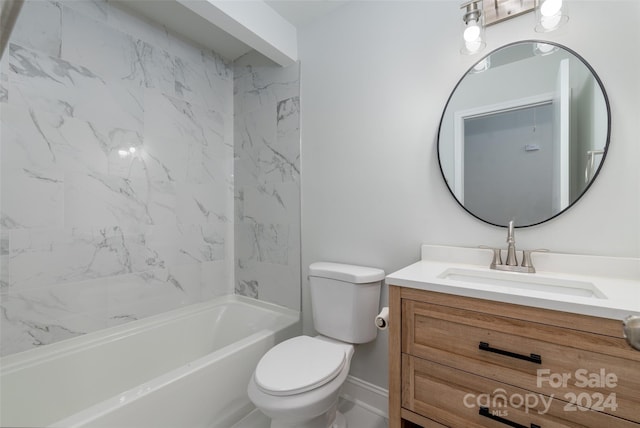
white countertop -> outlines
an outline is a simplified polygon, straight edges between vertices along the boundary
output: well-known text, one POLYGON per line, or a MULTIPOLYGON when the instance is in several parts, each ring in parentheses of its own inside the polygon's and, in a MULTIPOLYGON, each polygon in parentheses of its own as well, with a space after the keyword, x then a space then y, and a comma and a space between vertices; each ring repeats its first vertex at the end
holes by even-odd
POLYGON ((493 255, 490 251, 473 248, 451 247, 424 245, 422 249, 422 260, 393 273, 386 277, 387 284, 528 306, 620 320, 630 315, 640 315, 640 259, 574 255, 555 253, 537 253, 533 255, 533 262, 537 272, 532 274, 526 273, 507 273, 507 275, 528 276, 535 280, 549 278, 555 280, 578 281, 593 284, 605 297, 586 297, 512 287, 487 283, 471 283, 442 277, 443 272, 452 269, 458 269, 488 274, 495 271, 488 269, 493 255))

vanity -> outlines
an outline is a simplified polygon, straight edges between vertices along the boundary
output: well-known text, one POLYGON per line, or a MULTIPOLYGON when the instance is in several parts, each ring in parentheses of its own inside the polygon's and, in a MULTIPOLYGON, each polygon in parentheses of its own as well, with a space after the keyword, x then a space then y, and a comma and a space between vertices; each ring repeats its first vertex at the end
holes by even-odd
POLYGON ((438 133, 438 161, 444 182, 454 199, 467 213, 490 225, 508 228, 506 252, 498 247, 469 248, 423 245, 421 260, 386 277, 389 293, 389 427, 460 428, 640 428, 640 259, 564 254, 540 249, 516 250, 515 229, 540 225, 570 210, 586 193, 603 167, 611 136, 611 112, 604 86, 592 67, 573 50, 555 43, 531 40, 509 44, 482 58, 460 79, 446 103, 438 133))
POLYGON ((534 254, 537 273, 500 272, 489 269, 492 253, 485 249, 423 245, 420 261, 388 276, 390 321, 389 344, 389 427, 497 427, 558 427, 605 427, 640 428, 640 353, 624 339, 622 320, 631 315, 640 315, 640 260, 547 253, 534 254))

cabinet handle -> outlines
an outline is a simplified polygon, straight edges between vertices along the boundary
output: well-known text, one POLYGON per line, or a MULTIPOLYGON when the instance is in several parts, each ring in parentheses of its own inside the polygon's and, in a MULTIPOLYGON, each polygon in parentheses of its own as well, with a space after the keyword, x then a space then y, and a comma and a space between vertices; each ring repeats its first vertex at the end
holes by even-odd
POLYGON ((479 415, 483 416, 501 423, 514 428, 541 428, 540 426, 532 423, 529 427, 517 423, 493 414, 489 410, 487 407, 480 407, 479 411, 479 415))
POLYGON ((479 349, 484 351, 496 353, 502 355, 508 356, 510 357, 527 361, 537 364, 541 364, 542 362, 541 356, 537 354, 530 354, 530 356, 515 353, 508 351, 490 347, 489 343, 483 342, 479 342, 479 349))

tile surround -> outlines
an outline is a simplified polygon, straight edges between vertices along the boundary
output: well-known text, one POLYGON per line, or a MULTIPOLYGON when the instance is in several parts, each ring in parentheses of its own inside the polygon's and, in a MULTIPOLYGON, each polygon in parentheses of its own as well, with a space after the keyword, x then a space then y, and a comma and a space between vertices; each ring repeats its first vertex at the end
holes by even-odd
POLYGON ((26 1, 0 68, 1 179, 0 200, 0 302, 2 309, 0 344, 2 356, 228 293, 236 292, 300 309, 299 65, 283 69, 265 62, 258 54, 248 54, 233 64, 108 1, 26 1))
POLYGON ((235 226, 236 242, 235 289, 236 293, 258 298, 300 310, 300 140, 299 63, 282 69, 265 62, 257 53, 253 52, 245 55, 234 63, 235 159, 234 170, 235 188, 235 226))

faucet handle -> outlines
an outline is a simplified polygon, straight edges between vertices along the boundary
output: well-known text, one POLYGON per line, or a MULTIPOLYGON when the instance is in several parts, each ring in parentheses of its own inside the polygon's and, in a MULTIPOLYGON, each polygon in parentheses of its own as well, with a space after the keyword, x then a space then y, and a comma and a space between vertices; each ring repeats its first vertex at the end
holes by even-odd
POLYGON ((501 265, 503 264, 501 254, 501 249, 483 245, 480 245, 479 248, 484 249, 488 249, 493 251, 493 259, 491 263, 490 268, 492 268, 496 266, 497 265, 501 265))
POLYGON ((510 220, 508 224, 507 235, 507 237, 506 242, 512 244, 510 243, 515 243, 514 220, 510 220))
POLYGON ((535 249, 533 250, 523 250, 522 252, 523 256, 521 266, 524 267, 530 268, 534 273, 536 271, 535 270, 532 263, 531 257, 531 253, 536 252, 549 252, 549 250, 547 249, 535 249))

